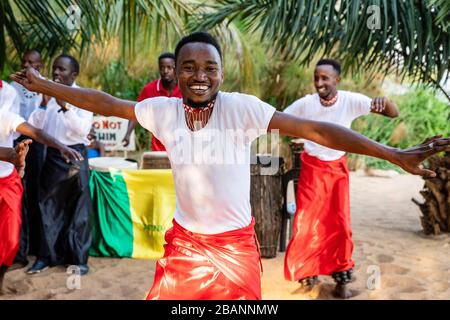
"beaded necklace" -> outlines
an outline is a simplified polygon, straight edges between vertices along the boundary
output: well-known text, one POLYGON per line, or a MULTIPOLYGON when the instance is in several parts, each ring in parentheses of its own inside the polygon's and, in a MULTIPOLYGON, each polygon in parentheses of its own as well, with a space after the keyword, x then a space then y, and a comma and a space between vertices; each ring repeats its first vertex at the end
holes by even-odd
POLYGON ((329 107, 336 103, 336 102, 338 98, 338 94, 336 91, 336 95, 330 99, 326 100, 327 99, 320 98, 320 102, 323 106, 328 107, 329 107))
POLYGON ((197 131, 205 127, 212 113, 215 104, 215 100, 213 100, 208 103, 206 107, 200 108, 194 108, 187 105, 183 103, 183 107, 185 111, 185 119, 187 125, 191 131, 197 131))

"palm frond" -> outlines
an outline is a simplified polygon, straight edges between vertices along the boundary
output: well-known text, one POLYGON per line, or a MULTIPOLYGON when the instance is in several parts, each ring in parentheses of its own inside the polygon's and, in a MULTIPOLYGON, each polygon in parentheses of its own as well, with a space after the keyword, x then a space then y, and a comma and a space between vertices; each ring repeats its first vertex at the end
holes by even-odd
POLYGON ((92 1, 88 0, 53 0, 49 1, 35 0, 1 0, 0 5, 0 31, 0 69, 2 70, 7 51, 6 41, 9 41, 14 46, 16 57, 28 48, 35 48, 40 50, 45 57, 50 57, 63 50, 75 49, 81 54, 95 41, 100 42, 110 38, 119 36, 121 40, 123 55, 133 56, 135 49, 137 36, 142 32, 153 36, 148 39, 148 43, 160 41, 160 37, 171 33, 169 29, 181 34, 184 30, 185 17, 191 13, 189 5, 181 0, 163 0, 155 1, 133 0, 119 0, 115 1, 103 0, 92 1), (76 6, 80 9, 81 17, 78 27, 70 28, 68 20, 71 13, 67 10, 72 6, 76 6))
POLYGON ((251 33, 260 32, 262 42, 273 48, 283 57, 290 60, 297 60, 302 64, 308 64, 316 55, 331 56, 341 60, 347 70, 381 71, 385 74, 394 72, 403 77, 409 76, 413 81, 435 85, 448 78, 450 58, 450 32, 448 26, 450 19, 449 1, 443 0, 425 1, 411 0, 399 1, 377 0, 364 1, 356 0, 328 0, 306 1, 284 0, 273 1, 259 0, 218 0, 195 18, 191 28, 213 29, 218 24, 237 22, 243 25, 246 32, 251 33))

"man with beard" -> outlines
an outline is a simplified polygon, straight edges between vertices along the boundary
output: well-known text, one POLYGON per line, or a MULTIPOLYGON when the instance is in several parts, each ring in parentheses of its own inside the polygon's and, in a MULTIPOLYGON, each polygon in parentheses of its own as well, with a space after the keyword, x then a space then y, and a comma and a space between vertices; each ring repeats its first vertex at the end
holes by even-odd
MULTIPOLYGON (((160 78, 149 83, 144 87, 137 99, 138 102, 142 101, 148 98, 158 97, 160 96, 182 98, 181 93, 179 89, 175 75, 175 56, 171 53, 166 52, 160 55, 158 59, 160 78)), ((152 151, 166 151, 164 146, 155 136, 153 132, 152 134, 151 147, 152 151)), ((130 135, 136 125, 137 122, 129 120, 128 127, 126 135, 123 140, 124 147, 129 144, 130 135)))
MULTIPOLYGON (((297 196, 297 208, 294 220, 293 235, 288 246, 285 257, 285 279, 293 281, 299 281, 304 292, 310 291, 318 282, 318 275, 331 275, 336 283, 335 294, 342 298, 348 298, 353 294, 346 286, 352 279, 354 263, 352 259, 353 245, 350 221, 349 190, 349 174, 345 152, 331 149, 311 141, 306 140, 304 147, 305 151, 301 155, 302 167, 299 178, 297 196)), ((330 59, 321 59, 317 64, 314 73, 314 83, 318 94, 308 95, 294 102, 284 112, 304 119, 329 122, 349 128, 355 119, 371 112, 393 118, 398 116, 398 111, 396 105, 385 97, 377 97, 373 99, 361 94, 337 89, 340 80, 341 66, 337 61, 330 59)))
MULTIPOLYGON (((66 163, 58 151, 53 148, 47 148, 46 156, 41 175, 39 202, 41 217, 40 241, 38 246, 37 259, 33 265, 27 272, 32 274, 41 272, 51 266, 66 264, 78 266, 81 275, 86 274, 89 269, 87 263, 91 238, 89 226, 89 215, 91 208, 89 185, 89 170, 86 153, 86 145, 90 144, 87 138, 92 124, 93 116, 92 112, 83 110, 69 104, 62 99, 52 98, 45 95, 39 108, 30 115, 30 123, 56 138, 62 144, 78 152, 83 155, 84 160, 76 164, 66 163)), ((80 88, 76 85, 75 80, 79 73, 79 65, 76 59, 70 55, 62 54, 55 59, 53 65, 53 83, 73 88, 80 88)))
MULTIPOLYGON (((40 173, 43 167, 45 147, 38 142, 34 141, 29 147, 27 158, 28 164, 25 169, 26 173, 23 180, 23 184, 24 190, 22 204, 22 220, 20 248, 15 259, 15 263, 13 267, 25 267, 28 263, 27 254, 36 254, 37 244, 39 241, 39 212, 38 197, 40 173)), ((38 108, 42 101, 42 94, 29 91, 19 83, 12 81, 11 86, 15 88, 18 94, 20 107, 19 110, 19 115, 27 121, 32 112, 38 108)), ((23 54, 21 67, 23 68, 34 67, 39 73, 43 66, 40 52, 36 50, 28 50, 23 54)), ((15 142, 16 144, 30 138, 26 136, 20 136, 15 142)))
POLYGON ((276 111, 273 107, 253 96, 239 93, 230 93, 219 91, 223 78, 222 58, 221 49, 215 38, 204 32, 197 32, 180 39, 175 51, 176 73, 183 99, 160 97, 147 99, 139 103, 118 99, 101 91, 90 89, 72 88, 40 79, 32 68, 10 76, 31 90, 49 94, 96 113, 138 121, 145 128, 154 133, 166 147, 172 168, 176 193, 177 204, 172 228, 167 231, 164 256, 157 262, 154 283, 146 299, 261 299, 261 278, 260 258, 250 206, 250 145, 259 135, 278 130, 284 134, 304 138, 335 149, 383 158, 400 166, 410 173, 434 177, 434 172, 419 168, 419 164, 427 157, 439 151, 450 149, 450 139, 434 138, 421 145, 405 150, 386 147, 346 128, 333 124, 306 120, 276 111), (225 158, 212 160, 211 151, 221 152, 225 158), (207 147, 198 142, 207 142, 207 147))

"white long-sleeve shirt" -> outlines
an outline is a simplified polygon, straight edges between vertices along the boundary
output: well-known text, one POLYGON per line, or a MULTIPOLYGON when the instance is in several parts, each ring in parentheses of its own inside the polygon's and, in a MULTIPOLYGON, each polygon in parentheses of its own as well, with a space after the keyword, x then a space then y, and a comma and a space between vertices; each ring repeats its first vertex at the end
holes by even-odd
MULTIPOLYGON (((36 127, 41 129, 56 139, 61 143, 68 146, 78 144, 90 145, 87 136, 91 129, 93 118, 93 113, 76 107, 69 104, 69 110, 65 112, 62 111, 58 112, 61 108, 56 101, 57 100, 53 98, 48 102, 46 110, 39 108, 30 115, 29 123, 36 127)), ((77 88, 78 86, 74 83, 72 87, 77 88)))
POLYGON ((32 112, 36 110, 39 106, 42 100, 42 94, 30 91, 20 84, 14 81, 10 84, 16 91, 18 95, 19 103, 19 112, 20 116, 27 120, 28 120, 32 112))
MULTIPOLYGON (((13 147, 13 136, 17 127, 26 121, 17 114, 4 109, 0 107, 0 147, 13 147)), ((0 178, 8 177, 13 171, 14 167, 11 163, 0 161, 0 178)), ((4 88, 0 89, 0 99, 2 95, 2 91, 4 88)))

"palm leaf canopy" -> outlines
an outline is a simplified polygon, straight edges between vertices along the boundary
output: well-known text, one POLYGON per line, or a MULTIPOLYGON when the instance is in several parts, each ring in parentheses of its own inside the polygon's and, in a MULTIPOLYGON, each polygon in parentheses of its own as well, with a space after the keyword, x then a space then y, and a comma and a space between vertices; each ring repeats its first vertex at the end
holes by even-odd
POLYGON ((368 1, 354 0, 326 0, 308 1, 286 0, 218 0, 211 4, 190 23, 190 29, 212 29, 219 24, 228 23, 238 23, 246 32, 260 35, 261 41, 274 48, 276 52, 286 59, 296 59, 302 64, 309 64, 317 55, 331 56, 342 61, 345 69, 349 69, 379 72, 386 74, 394 72, 401 76, 411 77, 413 81, 437 86, 449 77, 450 47, 450 2, 446 0, 423 1, 407 0, 372 0, 368 1))
MULTIPOLYGON (((110 37, 119 35, 123 44, 123 51, 132 54, 135 44, 135 39, 140 32, 156 31, 156 34, 167 32, 166 26, 170 26, 171 30, 181 33, 184 26, 184 18, 189 12, 189 7, 181 0, 161 0, 155 1, 133 0, 119 0, 115 1, 103 0, 1 0, 0 5, 0 70, 2 70, 7 56, 22 53, 29 48, 35 48, 41 51, 45 57, 52 56, 63 50, 75 49, 81 52, 95 41, 101 41, 110 37)), ((151 41, 159 41, 158 37, 151 41)))

